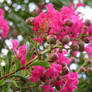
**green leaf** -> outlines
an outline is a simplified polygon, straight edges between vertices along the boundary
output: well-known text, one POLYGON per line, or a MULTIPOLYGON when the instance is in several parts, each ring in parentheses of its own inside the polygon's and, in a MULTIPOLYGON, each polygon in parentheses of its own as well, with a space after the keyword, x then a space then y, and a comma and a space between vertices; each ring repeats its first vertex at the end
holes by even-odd
POLYGON ((6 73, 9 73, 12 67, 12 61, 11 63, 12 59, 12 50, 9 50, 8 54, 7 55, 7 59, 8 63, 7 64, 7 68, 6 73))
POLYGON ((15 58, 14 57, 15 65, 16 70, 20 68, 21 64, 19 60, 15 58))
POLYGON ((25 84, 22 85, 26 87, 28 85, 32 85, 30 86, 35 87, 37 85, 34 83, 30 82, 28 78, 30 78, 23 75, 19 74, 14 74, 9 77, 17 78, 20 78, 22 80, 20 81, 25 81, 25 84))
POLYGON ((3 76, 5 73, 4 69, 5 71, 5 69, 6 68, 0 65, 0 76, 3 76))
POLYGON ((36 61, 32 63, 31 62, 31 66, 40 65, 40 66, 44 66, 45 68, 49 68, 50 66, 48 62, 44 61, 36 61))
POLYGON ((18 88, 18 86, 15 80, 6 80, 5 83, 13 83, 14 86, 18 88))
POLYGON ((28 78, 26 76, 19 74, 14 74, 9 76, 17 78, 19 78, 23 80, 28 81, 28 78))
POLYGON ((4 84, 6 85, 2 86, 2 90, 0 92, 11 92, 9 91, 10 89, 10 85, 8 84, 4 84))
POLYGON ((12 80, 12 82, 14 85, 14 86, 18 88, 18 86, 16 82, 17 81, 12 80))
POLYGON ((6 83, 5 82, 4 80, 0 80, 0 86, 2 86, 6 83))
POLYGON ((21 73, 22 75, 26 75, 27 71, 26 73, 26 70, 22 70, 21 73))

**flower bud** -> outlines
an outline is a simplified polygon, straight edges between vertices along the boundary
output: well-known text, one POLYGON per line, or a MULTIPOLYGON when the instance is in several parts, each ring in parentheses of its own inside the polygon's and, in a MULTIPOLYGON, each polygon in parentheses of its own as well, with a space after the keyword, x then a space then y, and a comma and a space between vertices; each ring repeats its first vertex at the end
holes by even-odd
POLYGON ((35 17, 28 17, 30 18, 26 19, 26 24, 29 24, 33 22, 34 18, 35 17))
POLYGON ((88 67, 87 69, 87 73, 92 73, 92 67, 88 67))
POLYGON ((59 85, 55 85, 56 89, 59 90, 60 90, 60 86, 59 85))
POLYGON ((84 43, 85 42, 81 41, 79 43, 79 51, 82 52, 84 51, 84 43))
POLYGON ((58 59, 58 58, 57 54, 53 53, 52 53, 48 55, 46 61, 51 62, 53 62, 58 59))
POLYGON ((75 63, 76 62, 76 58, 75 57, 71 57, 71 59, 70 57, 71 63, 75 63))
POLYGON ((56 80, 58 81, 61 80, 60 76, 58 76, 56 80))
POLYGON ((90 20, 86 19, 84 23, 86 26, 90 26, 91 24, 90 20))
POLYGON ((90 41, 89 37, 86 37, 83 39, 85 43, 89 43, 90 41))
POLYGON ((47 43, 52 44, 56 44, 56 36, 54 35, 48 35, 47 38, 47 43))
POLYGON ((68 74, 69 73, 69 69, 67 65, 64 66, 62 72, 63 70, 63 74, 68 74))
POLYGON ((72 21, 71 20, 67 20, 65 24, 67 26, 71 27, 72 25, 72 21))
POLYGON ((46 42, 47 38, 47 34, 45 32, 42 36, 44 41, 45 40, 46 42))
POLYGON ((70 40, 70 38, 67 34, 67 36, 65 36, 62 38, 62 42, 63 44, 67 44, 70 40))
POLYGON ((81 72, 85 72, 85 68, 82 66, 81 66, 79 71, 81 72))
POLYGON ((44 73, 43 76, 40 77, 40 80, 44 82, 45 82, 49 79, 48 78, 44 73))
POLYGON ((65 62, 63 65, 62 63, 62 67, 67 66, 65 62))
POLYGON ((87 28, 87 26, 85 26, 84 25, 83 30, 86 30, 87 28))
POLYGON ((72 43, 71 49, 74 51, 78 51, 79 49, 79 45, 76 43, 72 43))
POLYGON ((38 3, 38 7, 41 8, 43 7, 43 4, 42 3, 38 3))
POLYGON ((62 53, 62 49, 59 48, 58 53, 62 53))
POLYGON ((87 64, 91 64, 92 62, 91 58, 90 60, 89 58, 86 62, 87 64))

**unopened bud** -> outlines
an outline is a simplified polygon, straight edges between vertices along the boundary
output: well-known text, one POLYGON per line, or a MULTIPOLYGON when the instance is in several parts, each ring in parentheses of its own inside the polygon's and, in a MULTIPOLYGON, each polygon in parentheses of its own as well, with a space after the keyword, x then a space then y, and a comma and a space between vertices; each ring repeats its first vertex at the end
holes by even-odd
POLYGON ((56 89, 59 90, 60 90, 60 86, 59 85, 55 85, 56 89))
POLYGON ((63 70, 63 74, 68 74, 69 73, 69 69, 67 65, 65 67, 64 65, 62 72, 63 70))
POLYGON ((38 7, 41 8, 43 7, 43 4, 42 3, 38 3, 38 7))
POLYGON ((57 54, 53 53, 52 53, 48 55, 46 61, 51 62, 53 62, 58 59, 58 58, 57 54))
POLYGON ((62 43, 65 44, 66 44, 70 41, 70 37, 68 36, 64 36, 62 39, 62 43))
POLYGON ((43 76, 40 77, 40 80, 44 82, 45 82, 49 79, 48 78, 44 73, 43 76))
POLYGON ((87 69, 87 73, 92 73, 92 67, 88 67, 87 69))
POLYGON ((56 44, 56 36, 54 35, 48 35, 47 38, 47 43, 52 44, 56 44))
POLYGON ((86 26, 90 26, 91 24, 90 20, 86 19, 84 23, 86 26))
POLYGON ((83 39, 85 43, 89 43, 90 41, 89 37, 86 37, 83 39))
POLYGON ((76 58, 75 57, 71 57, 71 59, 70 57, 71 63, 75 63, 76 62, 76 58))
POLYGON ((33 22, 34 18, 35 17, 28 17, 30 18, 26 19, 26 23, 29 24, 33 22))
POLYGON ((59 48, 58 53, 62 53, 62 49, 60 49, 59 48))
POLYGON ((71 27, 72 25, 72 21, 71 20, 67 20, 65 24, 67 26, 71 27))
POLYGON ((45 40, 46 42, 47 38, 47 34, 45 32, 42 36, 44 41, 45 40))
POLYGON ((84 51, 84 43, 85 42, 81 41, 79 43, 79 51, 82 52, 84 51))
POLYGON ((81 72, 85 72, 85 67, 81 66, 79 71, 81 72))
POLYGON ((79 45, 76 43, 72 43, 71 49, 74 51, 78 51, 79 49, 79 45))
POLYGON ((87 28, 87 26, 85 26, 84 25, 83 30, 86 30, 87 28))
POLYGON ((63 65, 62 63, 62 67, 63 67, 67 66, 65 62, 63 65))
POLYGON ((91 58, 90 60, 89 58, 86 62, 88 63, 86 64, 91 64, 92 62, 91 58))

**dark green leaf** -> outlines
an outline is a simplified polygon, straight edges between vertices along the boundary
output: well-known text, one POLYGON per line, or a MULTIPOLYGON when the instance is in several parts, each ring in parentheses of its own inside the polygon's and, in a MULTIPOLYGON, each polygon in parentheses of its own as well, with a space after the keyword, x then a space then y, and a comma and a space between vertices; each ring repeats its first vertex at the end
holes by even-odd
POLYGON ((44 66, 45 68, 49 68, 50 66, 48 62, 44 61, 36 61, 32 63, 31 62, 31 66, 39 65, 40 66, 44 66))

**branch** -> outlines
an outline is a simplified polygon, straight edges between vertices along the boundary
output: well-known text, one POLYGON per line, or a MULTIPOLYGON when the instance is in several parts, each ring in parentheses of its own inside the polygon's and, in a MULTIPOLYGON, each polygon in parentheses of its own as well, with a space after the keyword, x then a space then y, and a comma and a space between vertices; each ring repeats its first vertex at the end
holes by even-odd
MULTIPOLYGON (((0 80, 4 78, 6 78, 11 75, 19 71, 20 71, 29 65, 39 57, 37 56, 36 56, 26 64, 23 66, 22 66, 17 70, 16 70, 4 75, 5 76, 0 77, 0 80)), ((61 44, 56 44, 58 45, 53 46, 53 48, 49 48, 41 52, 41 56, 42 55, 48 52, 52 49, 56 48, 61 44)))

